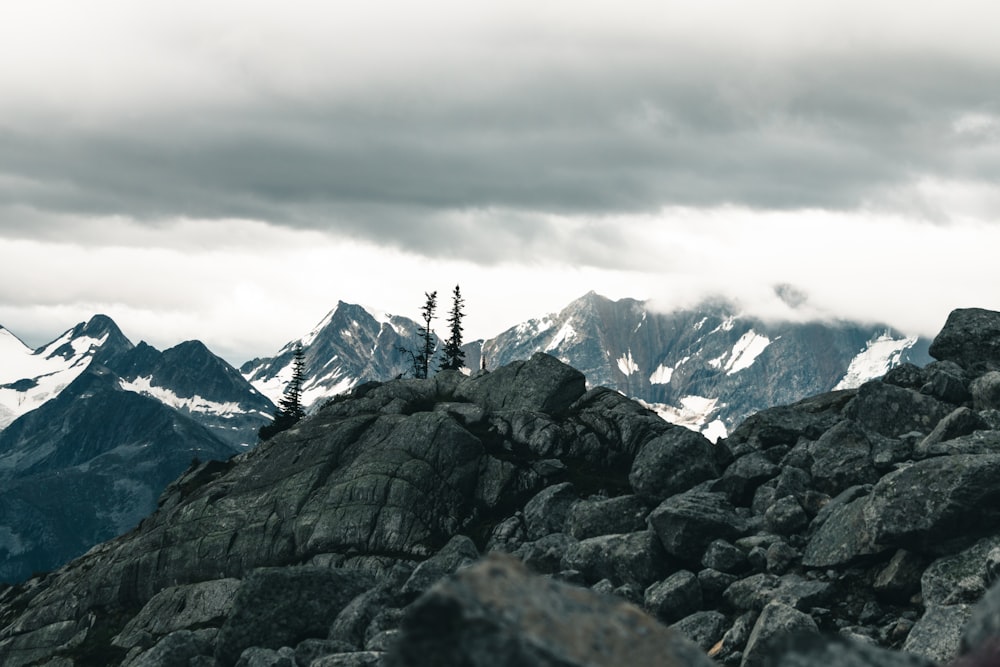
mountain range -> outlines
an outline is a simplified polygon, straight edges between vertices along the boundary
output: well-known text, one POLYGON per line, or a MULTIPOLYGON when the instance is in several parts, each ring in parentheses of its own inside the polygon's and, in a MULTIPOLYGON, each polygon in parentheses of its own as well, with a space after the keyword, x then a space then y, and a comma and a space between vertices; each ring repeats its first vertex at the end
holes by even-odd
MULTIPOLYGON (((161 490, 195 459, 226 459, 255 445, 257 429, 269 420, 291 375, 294 350, 301 344, 307 361, 302 401, 312 410, 367 381, 382 381, 412 374, 412 365, 403 350, 417 348, 420 325, 411 319, 340 301, 311 332, 285 345, 275 356, 248 361, 238 371, 197 341, 188 341, 161 352, 144 342, 133 345, 110 318, 99 314, 34 351, 0 326, 0 581, 20 581, 35 571, 53 569, 97 543, 128 530, 155 508, 161 490)), ((583 371, 590 386, 607 386, 643 403, 667 419, 718 440, 754 412, 832 389, 855 387, 901 363, 927 364, 927 340, 903 335, 884 325, 847 322, 772 322, 741 314, 735 305, 717 299, 689 309, 663 313, 636 299, 610 300, 591 291, 554 314, 529 320, 488 339, 465 344, 467 370, 494 369, 543 351, 583 371)))
POLYGON ((245 381, 237 371, 197 341, 186 342, 162 352, 144 343, 133 345, 109 317, 99 315, 71 329, 49 344, 33 351, 7 330, 0 330, 0 408, 4 427, 0 434, 0 581, 19 581, 35 571, 51 569, 86 551, 94 544, 128 530, 153 509, 162 490, 195 459, 225 459, 255 444, 257 429, 273 415, 274 404, 245 381))
MULTIPOLYGON (((903 362, 923 365, 929 362, 928 340, 903 334, 886 325, 845 321, 815 322, 768 321, 741 313, 737 306, 723 300, 706 301, 693 308, 661 313, 646 302, 631 299, 611 300, 591 291, 556 313, 523 322, 489 339, 464 344, 468 369, 493 369, 544 351, 584 372, 590 386, 606 386, 645 403, 668 420, 703 432, 713 439, 723 437, 744 419, 759 410, 837 388, 853 388, 903 362)), ((305 403, 312 407, 365 381, 379 381, 407 374, 411 370, 400 348, 416 349, 418 324, 406 318, 367 310, 361 306, 340 302, 309 334, 288 343, 275 357, 256 359, 241 366, 241 373, 259 390, 276 402, 291 375, 294 348, 301 344, 306 356, 305 403)))

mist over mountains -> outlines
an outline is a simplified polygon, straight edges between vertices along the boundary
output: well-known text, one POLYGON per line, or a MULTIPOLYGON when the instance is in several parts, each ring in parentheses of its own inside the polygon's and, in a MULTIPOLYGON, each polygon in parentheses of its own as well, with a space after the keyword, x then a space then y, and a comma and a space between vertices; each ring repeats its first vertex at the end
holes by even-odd
MULTIPOLYGON (((493 368, 545 351, 585 373, 590 386, 607 386, 646 403, 667 420, 705 432, 712 438, 723 437, 749 415, 762 409, 835 388, 853 388, 903 362, 928 364, 927 340, 905 335, 886 325, 844 321, 807 323, 771 321, 741 314, 738 306, 721 300, 706 301, 693 308, 663 313, 634 298, 614 301, 590 291, 559 312, 529 320, 487 339, 467 343, 464 347, 468 369, 493 368)), ((256 388, 276 402, 291 373, 292 356, 296 343, 303 346, 308 364, 304 403, 311 406, 364 381, 389 379, 411 371, 399 347, 416 348, 418 324, 408 318, 371 312, 360 306, 341 302, 309 334, 287 344, 275 357, 249 361, 240 370, 256 388)))

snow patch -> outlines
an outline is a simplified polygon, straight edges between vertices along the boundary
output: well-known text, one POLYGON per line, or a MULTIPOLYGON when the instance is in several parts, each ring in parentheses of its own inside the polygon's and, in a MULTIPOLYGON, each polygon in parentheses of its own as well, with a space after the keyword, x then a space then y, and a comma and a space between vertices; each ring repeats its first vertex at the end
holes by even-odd
POLYGON ((723 422, 719 419, 715 419, 704 427, 701 432, 707 439, 714 443, 728 436, 728 432, 723 422))
POLYGON ((657 368, 650 376, 649 380, 651 384, 661 384, 665 385, 670 383, 674 371, 674 367, 667 366, 661 363, 657 368))
POLYGON ((892 368, 900 363, 901 356, 904 351, 912 347, 917 341, 916 337, 895 338, 887 331, 866 343, 866 347, 853 358, 845 375, 833 390, 849 389, 858 387, 869 380, 883 376, 892 368))
POLYGON ((549 352, 557 348, 566 341, 572 341, 577 339, 578 335, 571 322, 567 320, 551 340, 544 350, 545 352, 549 352))
POLYGON ((708 422, 708 418, 715 409, 718 402, 718 398, 712 398, 690 395, 680 399, 680 407, 666 404, 657 404, 643 403, 648 407, 652 409, 668 422, 679 425, 698 431, 708 422))
POLYGON ((639 371, 639 367, 634 360, 630 349, 617 360, 618 367, 625 376, 629 376, 639 371))
POLYGON ((71 330, 40 351, 33 351, 6 329, 0 328, 0 431, 22 415, 35 409, 56 396, 85 370, 97 349, 107 341, 108 334, 100 338, 84 337, 73 339, 71 330), (75 353, 65 358, 54 351, 67 344, 71 345, 75 353))
POLYGON ((751 366, 759 355, 771 344, 771 340, 765 336, 758 334, 751 329, 740 338, 734 346, 728 363, 725 368, 727 375, 732 375, 751 366))
POLYGON ((136 378, 132 381, 121 380, 120 385, 122 389, 153 398, 173 408, 193 413, 211 414, 226 417, 242 416, 243 412, 238 402, 228 402, 224 403, 214 402, 197 395, 190 397, 181 397, 169 389, 152 385, 152 376, 136 378))

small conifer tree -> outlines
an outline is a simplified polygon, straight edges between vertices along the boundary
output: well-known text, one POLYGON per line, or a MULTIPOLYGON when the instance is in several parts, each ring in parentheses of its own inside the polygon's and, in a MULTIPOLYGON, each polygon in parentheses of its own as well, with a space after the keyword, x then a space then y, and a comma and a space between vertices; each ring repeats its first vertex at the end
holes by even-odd
POLYGON ((426 301, 422 309, 422 318, 425 324, 420 330, 420 336, 422 340, 422 348, 415 358, 415 364, 416 378, 427 378, 429 374, 429 364, 437 348, 436 340, 431 325, 436 309, 437 290, 430 292, 425 292, 426 301))
POLYGON ((444 346, 444 358, 440 366, 440 370, 452 369, 457 370, 463 367, 465 363, 465 354, 462 348, 462 335, 463 329, 461 321, 464 316, 463 307, 464 301, 461 295, 460 286, 456 285, 453 292, 453 305, 448 319, 450 335, 444 346))
POLYGON ((294 425, 305 416, 305 411, 301 404, 301 398, 305 375, 305 360, 304 353, 301 343, 297 343, 294 352, 292 367, 292 377, 285 389, 284 393, 278 404, 278 410, 271 423, 261 427, 258 434, 261 440, 266 440, 294 425))

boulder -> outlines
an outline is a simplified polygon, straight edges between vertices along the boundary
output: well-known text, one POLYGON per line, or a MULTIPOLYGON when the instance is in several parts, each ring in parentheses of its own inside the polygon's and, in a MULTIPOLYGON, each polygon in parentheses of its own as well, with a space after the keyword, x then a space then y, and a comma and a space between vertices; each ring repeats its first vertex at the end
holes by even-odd
POLYGON ((1000 547, 1000 534, 980 540, 972 546, 956 554, 937 559, 926 568, 921 579, 921 590, 925 604, 941 606, 975 602, 982 598, 988 587, 987 574, 991 555, 1000 547))
POLYGON ((257 647, 253 647, 245 649, 236 664, 236 667, 296 667, 295 656, 294 650, 288 647, 283 647, 277 650, 257 647))
POLYGON ((479 558, 479 552, 472 540, 464 535, 456 535, 436 554, 416 567, 399 591, 404 595, 415 595, 421 593, 445 575, 452 573, 462 566, 470 564, 479 558))
POLYGON ((702 435, 684 427, 675 426, 656 438, 644 444, 635 458, 629 476, 629 481, 635 492, 650 503, 657 503, 672 495, 683 492, 704 481, 715 478, 720 474, 715 459, 716 447, 702 435))
POLYGON ((802 564, 807 567, 822 567, 841 566, 851 563, 860 556, 870 555, 879 551, 878 547, 874 546, 866 513, 869 503, 869 496, 863 496, 848 500, 864 487, 853 487, 846 490, 829 504, 830 510, 827 514, 818 515, 813 525, 818 526, 808 541, 803 553, 802 564))
POLYGON ((668 570, 669 565, 656 534, 648 529, 640 532, 614 535, 607 535, 586 539, 572 545, 567 549, 561 563, 563 569, 580 571, 586 581, 595 582, 606 578, 617 584, 632 583, 644 588, 663 577, 668 570))
POLYGON ((859 388, 857 394, 844 410, 844 415, 855 421, 866 430, 889 437, 899 437, 908 432, 915 431, 926 434, 931 432, 941 419, 953 410, 953 406, 913 390, 903 388, 876 380, 866 383, 859 388))
POLYGON ((688 570, 682 570, 674 573, 662 581, 651 585, 645 592, 644 599, 644 606, 647 611, 666 623, 674 622, 701 609, 703 601, 701 588, 696 575, 688 570))
POLYGON ((232 612, 220 630, 215 652, 216 659, 225 667, 235 664, 244 649, 254 646, 277 649, 286 646, 294 646, 306 638, 326 638, 330 625, 347 604, 361 593, 374 587, 375 579, 356 571, 303 567, 261 568, 252 572, 243 582, 236 594, 232 612))
POLYGON ((711 610, 696 612, 674 623, 670 627, 686 636, 693 641, 704 651, 708 651, 721 640, 728 627, 728 621, 726 616, 718 611, 711 610))
POLYGON ((565 523, 566 532, 573 537, 580 540, 603 535, 641 531, 646 525, 646 518, 650 511, 649 506, 640 498, 634 494, 612 498, 582 500, 574 504, 567 513, 565 523))
POLYGON ((951 311, 943 328, 930 345, 929 352, 932 357, 941 360, 953 361, 966 370, 978 375, 991 371, 1000 370, 1000 313, 978 308, 968 308, 951 311))
POLYGON ((844 420, 831 428, 809 447, 812 460, 810 472, 815 488, 834 497, 850 486, 872 483, 878 480, 879 476, 873 465, 871 441, 862 428, 856 423, 850 420, 844 420))
POLYGON ((971 605, 960 604, 946 606, 930 605, 916 625, 912 628, 903 645, 903 650, 939 663, 947 663, 958 655, 963 629, 970 617, 971 605))
POLYGON ((776 534, 787 535, 798 532, 809 523, 808 516, 794 496, 788 495, 775 501, 765 512, 764 518, 766 527, 776 534))
POLYGON ((826 667, 939 667, 938 662, 911 654, 889 650, 873 646, 868 642, 848 639, 843 637, 800 637, 770 661, 770 667, 815 667, 819 665, 826 667))
POLYGON ((737 459, 726 469, 721 478, 712 485, 711 491, 724 492, 733 504, 743 506, 749 506, 758 487, 765 482, 778 476, 781 470, 779 466, 775 464, 763 452, 752 452, 737 459))
POLYGON ((747 524, 735 511, 724 495, 717 493, 692 491, 674 496, 663 501, 649 516, 649 522, 667 553, 689 563, 699 563, 710 543, 716 539, 734 540, 747 532, 747 524))
POLYGON ((387 667, 414 667, 432 664, 474 667, 541 666, 550 667, 643 665, 656 664, 665 667, 711 667, 712 663, 688 638, 659 624, 630 604, 556 581, 532 576, 524 567, 509 557, 491 556, 437 584, 409 608, 403 620, 401 636, 386 660, 387 667))
POLYGON ((968 620, 962 634, 960 646, 960 652, 964 654, 973 653, 1000 637, 1000 583, 994 583, 980 600, 973 606, 968 620))
POLYGON ((873 585, 874 591, 881 596, 892 601, 904 603, 920 590, 922 575, 926 567, 926 561, 922 556, 906 550, 900 549, 895 553, 886 566, 877 572, 873 585))
POLYGON ((1000 454, 984 455, 952 455, 923 460, 884 476, 875 486, 864 507, 863 524, 874 546, 908 548, 920 551, 926 551, 949 539, 978 534, 1000 523, 1000 508, 996 504, 1000 482, 1000 454))
POLYGON ((920 388, 920 392, 934 397, 939 400, 956 405, 964 404, 971 398, 964 372, 956 363, 947 361, 940 361, 928 365, 925 369, 927 380, 920 388))
POLYGON ((189 661, 194 657, 211 652, 211 646, 195 632, 188 630, 179 630, 163 637, 151 648, 132 660, 128 662, 128 667, 188 667, 189 661))
POLYGON ((513 362, 492 372, 471 377, 461 382, 455 390, 455 398, 478 404, 489 411, 510 410, 536 411, 554 415, 563 413, 586 392, 586 382, 583 374, 546 353, 535 353, 529 360, 513 362))
POLYGON ((780 652, 785 644, 789 643, 802 634, 818 634, 818 627, 810 616, 782 602, 770 601, 763 609, 747 641, 740 667, 760 667, 766 664, 769 655, 780 652))
POLYGON ((943 418, 934 429, 916 446, 914 454, 920 457, 924 457, 941 453, 948 453, 948 447, 943 447, 935 449, 934 446, 988 427, 987 423, 977 414, 967 407, 962 406, 956 409, 943 418))
POLYGON ((535 572, 546 574, 556 573, 561 570, 565 556, 579 541, 563 533, 552 533, 532 542, 522 544, 509 553, 514 556, 535 572))
POLYGON ((119 634, 112 639, 112 645, 128 649, 149 642, 155 641, 164 636, 180 630, 194 630, 207 627, 220 627, 229 614, 241 580, 229 578, 167 588, 156 595, 133 617, 119 634))
POLYGON ((977 410, 1000 410, 1000 371, 991 371, 982 375, 973 381, 970 385, 970 391, 973 403, 973 407, 977 410))
POLYGON ((571 506, 579 499, 574 487, 571 483, 565 482, 544 489, 525 504, 523 513, 527 539, 536 540, 553 533, 559 533, 564 531, 564 525, 571 506))
POLYGON ((701 562, 704 567, 713 569, 724 573, 739 574, 746 571, 749 566, 746 555, 743 550, 724 540, 718 539, 712 541, 705 550, 701 562))
POLYGON ((800 438, 815 440, 841 419, 840 413, 855 394, 857 390, 843 390, 811 397, 787 406, 779 406, 761 411, 749 417, 737 427, 726 440, 726 444, 736 456, 759 450, 765 450, 778 446, 794 447, 800 438))
POLYGON ((324 493, 312 496, 299 513, 297 523, 307 550, 315 553, 352 551, 404 554, 420 557, 430 556, 457 532, 472 513, 484 447, 479 440, 443 413, 422 412, 405 417, 382 417, 368 429, 359 443, 367 449, 333 472, 337 477, 329 483, 324 493))

